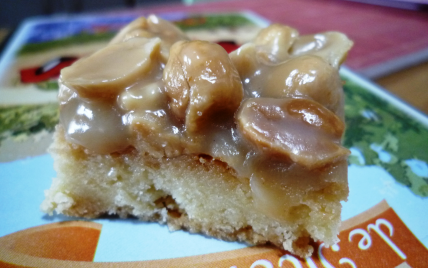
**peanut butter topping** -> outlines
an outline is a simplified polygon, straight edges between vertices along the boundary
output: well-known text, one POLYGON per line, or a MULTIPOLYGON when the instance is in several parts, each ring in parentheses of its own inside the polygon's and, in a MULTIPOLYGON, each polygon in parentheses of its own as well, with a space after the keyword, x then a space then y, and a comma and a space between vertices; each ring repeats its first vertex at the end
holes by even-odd
POLYGON ((172 24, 157 17, 152 16, 136 20, 126 27, 103 49, 63 70, 60 79, 60 93, 61 123, 65 128, 67 141, 84 146, 89 152, 105 154, 122 151, 131 145, 141 153, 148 153, 154 157, 173 157, 185 154, 205 154, 225 162, 236 171, 239 179, 249 180, 256 206, 279 220, 285 220, 289 212, 280 208, 283 202, 298 205, 303 195, 323 189, 325 181, 334 181, 334 178, 346 176, 346 157, 350 152, 339 144, 344 130, 343 111, 343 93, 337 69, 344 58, 352 43, 344 35, 337 33, 328 33, 299 37, 297 31, 287 26, 273 25, 263 30, 254 40, 228 55, 219 45, 203 41, 188 41, 187 37, 172 24), (288 190, 290 185, 299 190, 293 193, 288 190))

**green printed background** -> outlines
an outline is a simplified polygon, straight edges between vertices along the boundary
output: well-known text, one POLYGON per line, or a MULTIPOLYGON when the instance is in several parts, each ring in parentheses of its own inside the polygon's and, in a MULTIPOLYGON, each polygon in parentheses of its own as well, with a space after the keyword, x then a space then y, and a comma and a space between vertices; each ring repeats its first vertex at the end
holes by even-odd
POLYGON ((344 76, 345 84, 344 88, 345 94, 345 109, 346 123, 347 127, 343 143, 348 148, 356 149, 357 153, 352 153, 348 160, 350 164, 371 166, 369 165, 376 165, 383 168, 394 177, 397 182, 406 186, 415 194, 422 197, 428 197, 428 176, 426 176, 426 168, 428 161, 428 128, 422 124, 403 112, 400 108, 393 105, 362 86, 358 81, 352 80, 348 77, 344 76), (414 172, 419 169, 422 172, 414 172))

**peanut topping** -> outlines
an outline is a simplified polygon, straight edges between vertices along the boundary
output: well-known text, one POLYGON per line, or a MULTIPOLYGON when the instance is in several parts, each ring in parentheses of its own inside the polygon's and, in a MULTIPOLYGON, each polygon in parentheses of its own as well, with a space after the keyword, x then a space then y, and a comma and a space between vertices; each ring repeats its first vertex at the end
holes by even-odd
POLYGON ((289 51, 295 41, 298 37, 298 31, 290 27, 284 25, 274 24, 262 30, 261 30, 257 37, 255 38, 254 43, 257 47, 258 55, 267 61, 273 64, 281 62, 289 58, 289 51))
POLYGON ((344 130, 343 93, 337 69, 352 44, 344 35, 332 32, 300 37, 297 31, 287 26, 273 25, 262 31, 254 40, 228 55, 219 45, 203 41, 191 41, 175 26, 154 16, 135 20, 121 31, 107 47, 86 58, 81 59, 62 71, 60 81, 60 95, 61 123, 65 128, 67 141, 83 146, 91 152, 105 154, 122 151, 131 146, 154 157, 175 157, 184 154, 206 154, 225 162, 236 171, 238 178, 249 181, 255 206, 278 220, 285 220, 293 211, 284 211, 283 203, 300 206, 310 191, 322 191, 328 182, 341 181, 346 175, 346 157, 350 152, 339 144, 344 130))
POLYGON ((350 152, 346 149, 341 147, 339 141, 344 129, 343 124, 336 115, 316 102, 310 100, 298 99, 282 99, 258 98, 256 99, 247 99, 241 106, 236 117, 238 128, 246 139, 250 140, 261 152, 284 157, 309 168, 317 168, 346 157, 350 152))
POLYGON ((163 41, 161 45, 161 54, 165 62, 168 59, 170 47, 176 42, 180 40, 189 40, 189 38, 178 28, 173 24, 158 17, 154 15, 150 15, 147 19, 143 17, 138 18, 122 29, 110 42, 110 44, 114 44, 126 41, 133 38, 138 37, 150 38, 159 37, 163 41))
POLYGON ((337 32, 327 32, 313 35, 307 35, 299 37, 293 45, 291 51, 291 55, 295 56, 306 55, 315 55, 320 57, 327 61, 330 65, 337 69, 338 69, 345 59, 348 51, 349 51, 353 44, 353 42, 347 38, 347 36, 341 33, 337 32))
POLYGON ((332 113, 327 109, 316 102, 311 101, 306 99, 295 99, 288 104, 287 109, 288 114, 308 124, 319 128, 327 134, 331 134, 332 137, 339 140, 342 136, 344 131, 345 125, 337 116, 332 113))
POLYGON ((110 42, 109 44, 114 44, 122 42, 125 40, 130 39, 130 38, 139 36, 148 38, 154 36, 150 32, 146 30, 148 27, 147 19, 145 17, 141 17, 137 19, 128 24, 126 27, 122 28, 110 42))
POLYGON ((238 49, 229 54, 230 58, 237 70, 242 80, 244 85, 249 84, 250 80, 249 78, 256 73, 260 63, 256 58, 256 48, 255 44, 251 42, 243 45, 238 49))
POLYGON ((119 102, 123 110, 131 111, 150 110, 154 111, 158 110, 163 109, 167 106, 166 104, 167 102, 166 97, 163 91, 163 87, 162 83, 158 82, 154 82, 146 85, 142 85, 138 83, 130 87, 120 95, 119 102))
POLYGON ((81 59, 68 68, 64 68, 61 72, 61 78, 66 86, 76 89, 81 97, 87 97, 110 98, 115 96, 140 79, 149 75, 154 67, 153 61, 159 56, 161 39, 157 38, 150 39, 144 38, 134 38, 124 42, 110 45, 102 49, 88 57, 81 59))
POLYGON ((119 43, 135 37, 143 37, 150 38, 157 37, 161 38, 165 42, 171 45, 176 42, 180 40, 188 40, 188 37, 178 28, 173 24, 158 17, 154 15, 150 15, 147 19, 143 17, 141 17, 135 20, 122 29, 110 42, 110 44, 119 43))
POLYGON ((188 132, 198 132, 208 123, 226 118, 231 118, 239 106, 243 96, 243 90, 239 75, 225 50, 219 45, 203 41, 191 41, 193 42, 180 41, 172 46, 170 58, 165 67, 163 75, 166 87, 166 93, 170 100, 170 104, 175 115, 182 120, 185 118, 185 125, 188 132))
POLYGON ((266 75, 264 86, 259 95, 263 97, 284 98, 290 97, 295 98, 308 98, 316 101, 325 106, 332 111, 339 115, 343 114, 343 104, 341 101, 343 96, 341 85, 341 80, 337 71, 321 58, 317 56, 305 55, 297 58, 292 58, 285 62, 270 69, 270 73, 266 75))
POLYGON ((246 97, 265 97, 284 98, 288 97, 299 98, 309 98, 321 103, 341 118, 344 119, 342 84, 337 70, 353 43, 345 35, 335 32, 330 32, 299 37, 297 31, 291 28, 274 24, 261 31, 254 41, 244 45, 230 54, 232 61, 240 74, 246 97))

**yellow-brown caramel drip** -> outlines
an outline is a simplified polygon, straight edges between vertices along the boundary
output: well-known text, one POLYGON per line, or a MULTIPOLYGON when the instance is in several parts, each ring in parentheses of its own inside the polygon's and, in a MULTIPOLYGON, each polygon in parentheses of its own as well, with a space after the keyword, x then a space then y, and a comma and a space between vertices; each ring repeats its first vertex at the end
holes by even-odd
POLYGON ((84 146, 89 152, 105 154, 122 151, 131 145, 142 153, 148 153, 155 157, 173 157, 185 154, 206 154, 225 162, 236 171, 239 178, 245 180, 249 179, 256 206, 278 220, 285 220, 291 212, 283 210, 282 204, 287 203, 296 207, 306 193, 323 189, 330 182, 346 177, 346 158, 349 153, 340 143, 344 128, 343 95, 340 78, 337 70, 352 42, 338 32, 299 37, 297 31, 287 26, 273 25, 263 30, 254 40, 229 55, 218 45, 202 41, 188 41, 187 37, 173 25, 154 16, 136 20, 126 27, 103 49, 63 70, 60 79, 60 91, 61 123, 65 128, 67 141, 84 146))

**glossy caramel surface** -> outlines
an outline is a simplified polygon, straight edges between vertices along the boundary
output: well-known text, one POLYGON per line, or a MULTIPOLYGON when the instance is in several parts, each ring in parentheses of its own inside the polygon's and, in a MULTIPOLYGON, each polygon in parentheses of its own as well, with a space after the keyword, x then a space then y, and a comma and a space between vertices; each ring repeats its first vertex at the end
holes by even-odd
POLYGON ((61 122, 65 129, 67 141, 83 146, 91 153, 105 154, 122 151, 131 146, 143 153, 148 153, 155 157, 173 157, 185 154, 207 155, 225 162, 236 171, 237 177, 243 180, 249 180, 256 206, 269 212, 272 217, 286 220, 288 212, 281 209, 284 202, 298 206, 300 197, 311 191, 321 190, 329 183, 346 178, 346 158, 350 151, 341 146, 341 139, 344 129, 343 94, 338 69, 352 43, 342 34, 334 32, 300 37, 295 29, 280 25, 273 25, 265 29, 251 42, 229 54, 219 45, 203 41, 190 41, 173 25, 154 16, 136 20, 122 30, 108 46, 88 57, 80 60, 62 71, 60 92, 61 122))

